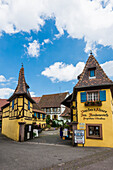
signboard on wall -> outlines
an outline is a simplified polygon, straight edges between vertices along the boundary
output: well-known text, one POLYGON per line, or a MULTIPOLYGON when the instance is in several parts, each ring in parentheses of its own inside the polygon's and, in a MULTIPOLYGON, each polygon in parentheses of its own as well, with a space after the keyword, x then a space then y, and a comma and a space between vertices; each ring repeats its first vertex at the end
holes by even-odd
POLYGON ((75 143, 82 144, 84 144, 84 140, 85 142, 84 137, 84 130, 75 130, 74 133, 75 139, 75 143))

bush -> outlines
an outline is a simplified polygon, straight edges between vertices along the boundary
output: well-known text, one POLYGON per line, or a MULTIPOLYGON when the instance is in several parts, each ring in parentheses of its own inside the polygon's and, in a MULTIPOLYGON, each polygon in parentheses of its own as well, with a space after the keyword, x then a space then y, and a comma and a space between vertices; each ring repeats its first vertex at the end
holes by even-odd
POLYGON ((69 128, 69 125, 65 124, 64 123, 64 128, 69 128))
POLYGON ((50 115, 47 115, 46 124, 49 124, 51 120, 50 117, 50 115))
POLYGON ((58 127, 58 123, 54 120, 52 122, 52 127, 58 127))
POLYGON ((51 127, 51 125, 48 125, 45 127, 50 129, 51 127))

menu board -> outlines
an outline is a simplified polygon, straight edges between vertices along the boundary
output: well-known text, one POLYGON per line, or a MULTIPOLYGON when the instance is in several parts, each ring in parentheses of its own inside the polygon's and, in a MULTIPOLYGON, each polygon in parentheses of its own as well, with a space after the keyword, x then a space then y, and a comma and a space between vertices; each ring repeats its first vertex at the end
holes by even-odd
POLYGON ((75 139, 75 143, 82 144, 84 144, 84 130, 75 130, 74 133, 75 139))

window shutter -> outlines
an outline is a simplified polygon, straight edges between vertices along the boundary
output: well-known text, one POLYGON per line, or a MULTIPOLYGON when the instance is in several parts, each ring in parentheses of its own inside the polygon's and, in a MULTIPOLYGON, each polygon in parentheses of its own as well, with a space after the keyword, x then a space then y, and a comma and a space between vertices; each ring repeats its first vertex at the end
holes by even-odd
POLYGON ((14 109, 14 99, 12 102, 12 109, 14 109))
POLYGON ((86 92, 81 92, 81 102, 86 102, 86 92))
POLYGON ((28 101, 28 110, 30 110, 30 101, 28 101))
POLYGON ((104 90, 105 91, 100 91, 100 100, 102 101, 106 101, 106 91, 104 90))
POLYGON ((90 77, 94 77, 95 75, 95 74, 94 70, 90 70, 90 77))

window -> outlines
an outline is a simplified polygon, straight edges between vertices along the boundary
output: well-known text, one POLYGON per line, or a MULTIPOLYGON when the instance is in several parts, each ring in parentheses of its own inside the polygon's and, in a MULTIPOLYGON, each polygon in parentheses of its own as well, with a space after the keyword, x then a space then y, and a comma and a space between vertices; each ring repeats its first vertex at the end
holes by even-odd
POLYGON ((40 113, 38 113, 38 119, 40 119, 40 113))
POLYGON ((95 70, 90 70, 90 77, 95 77, 95 70))
POLYGON ((42 114, 42 118, 45 119, 45 114, 42 114))
POLYGON ((36 117, 36 113, 34 113, 35 118, 36 117))
POLYGON ((28 101, 28 110, 30 110, 30 101, 28 101))
POLYGON ((45 110, 48 112, 50 112, 50 109, 48 108, 45 110))
POLYGON ((93 91, 81 92, 80 96, 81 94, 81 102, 92 101, 100 101, 98 100, 102 101, 106 101, 106 90, 102 90, 98 91, 93 91))
POLYGON ((14 108, 14 99, 12 102, 12 111, 14 108))
POLYGON ((46 108, 44 108, 43 111, 46 112, 46 108))
POLYGON ((102 125, 100 124, 86 124, 86 138, 93 139, 102 139, 102 125))
POLYGON ((58 108, 58 112, 60 112, 60 108, 58 108))
POLYGON ((54 115, 54 119, 58 118, 56 117, 58 116, 54 115))
POLYGON ((53 108, 53 111, 56 112, 57 112, 57 108, 53 108))
POLYGON ((99 99, 99 93, 97 92, 88 92, 87 95, 87 100, 90 101, 98 101, 99 99))

